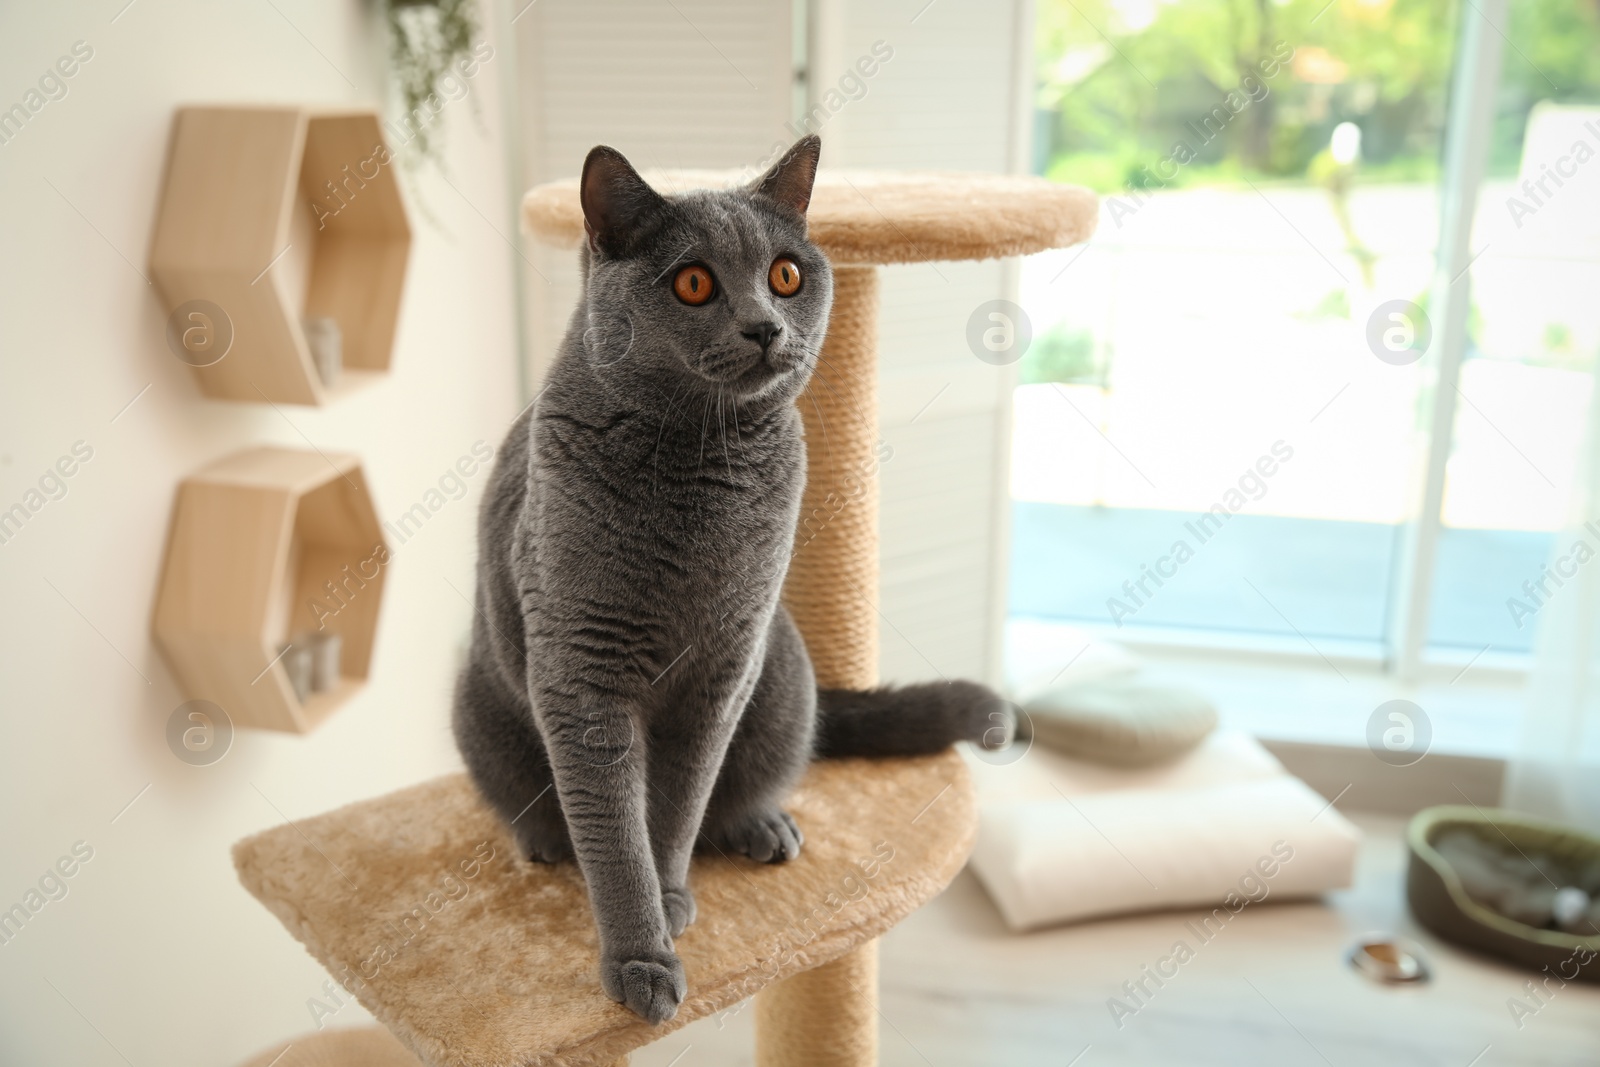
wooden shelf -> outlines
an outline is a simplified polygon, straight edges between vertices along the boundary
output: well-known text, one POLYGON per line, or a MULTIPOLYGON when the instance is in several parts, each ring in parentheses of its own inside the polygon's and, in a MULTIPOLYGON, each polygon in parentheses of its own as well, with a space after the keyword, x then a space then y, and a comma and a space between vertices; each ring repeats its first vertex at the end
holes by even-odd
POLYGON ((389 553, 356 456, 257 447, 234 454, 187 477, 178 489, 152 626, 187 699, 207 699, 221 706, 237 725, 304 733, 312 729, 361 688, 368 674, 389 553), (340 634, 343 643, 340 683, 301 702, 297 698, 278 652, 293 635, 321 628, 340 634))
POLYGON ((188 107, 176 113, 162 199, 149 263, 170 313, 189 301, 203 300, 222 308, 232 326, 232 346, 217 363, 192 368, 205 396, 226 400, 323 405, 348 389, 343 378, 331 389, 318 376, 302 325, 305 316, 330 316, 340 324, 346 380, 388 371, 412 232, 376 111, 284 107, 188 107))

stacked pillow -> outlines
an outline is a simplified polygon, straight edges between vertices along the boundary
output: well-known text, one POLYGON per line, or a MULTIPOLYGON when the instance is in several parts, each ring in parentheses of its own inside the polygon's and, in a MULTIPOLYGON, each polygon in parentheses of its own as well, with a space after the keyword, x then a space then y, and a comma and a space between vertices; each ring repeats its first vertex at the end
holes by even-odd
POLYGON ((1220 923, 1247 906, 1268 900, 1303 898, 1350 885, 1360 832, 1322 797, 1284 769, 1256 740, 1241 732, 1217 731, 1218 711, 1205 697, 1180 687, 1152 684, 1127 671, 1049 688, 1023 700, 1017 745, 997 753, 968 752, 980 799, 980 834, 969 863, 1013 930, 1154 909, 1203 907, 1220 923))
POLYGON ((1200 694, 1181 688, 1143 683, 1135 679, 1116 679, 1081 685, 1070 685, 1047 690, 1025 704, 1018 731, 1073 758, 1122 767, 1144 767, 1171 761, 1195 748, 1218 726, 1216 707, 1200 694))

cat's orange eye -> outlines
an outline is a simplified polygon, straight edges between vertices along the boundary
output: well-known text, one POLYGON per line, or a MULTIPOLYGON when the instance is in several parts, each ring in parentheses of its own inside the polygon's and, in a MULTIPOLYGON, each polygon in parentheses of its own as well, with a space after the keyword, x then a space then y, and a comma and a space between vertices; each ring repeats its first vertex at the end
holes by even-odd
POLYGON ((715 287, 714 280, 710 272, 704 266, 693 265, 682 268, 675 277, 673 287, 675 294, 683 303, 693 306, 703 305, 713 297, 715 287))
POLYGON ((791 258, 781 257, 774 261, 769 270, 769 285, 775 294, 785 297, 791 296, 798 292, 801 286, 801 274, 798 266, 791 258))

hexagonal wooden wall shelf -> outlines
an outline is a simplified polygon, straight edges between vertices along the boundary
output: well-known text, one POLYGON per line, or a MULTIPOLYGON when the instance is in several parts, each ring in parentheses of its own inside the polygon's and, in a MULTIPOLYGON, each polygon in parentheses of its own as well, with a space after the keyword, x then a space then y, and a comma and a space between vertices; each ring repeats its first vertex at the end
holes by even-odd
POLYGON ((189 359, 204 395, 220 399, 320 405, 388 370, 412 232, 376 111, 285 107, 187 107, 176 113, 164 187, 149 264, 170 313, 194 300, 221 307, 231 325, 231 347, 215 363, 189 359), (331 389, 319 377, 302 322, 307 316, 330 316, 339 324, 343 341, 343 371, 331 389))
POLYGON ((360 688, 368 674, 389 553, 356 456, 262 447, 238 452, 189 475, 179 486, 153 620, 153 630, 187 697, 218 703, 237 725, 306 733, 360 688), (343 648, 338 683, 301 701, 297 696, 279 650, 297 635, 322 629, 339 633, 343 648))

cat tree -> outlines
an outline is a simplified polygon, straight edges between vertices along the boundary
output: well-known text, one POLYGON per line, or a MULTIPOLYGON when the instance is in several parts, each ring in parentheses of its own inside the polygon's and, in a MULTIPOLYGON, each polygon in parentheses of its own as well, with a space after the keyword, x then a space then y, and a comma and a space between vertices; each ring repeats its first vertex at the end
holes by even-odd
MULTIPOLYGON (((248 838, 234 849, 241 880, 415 1056, 437 1067, 625 1063, 629 1051, 755 995, 757 1062, 764 1067, 864 1067, 877 1061, 877 937, 947 885, 965 861, 977 829, 973 790, 962 758, 951 751, 918 759, 822 762, 811 769, 789 806, 807 836, 800 859, 775 867, 715 856, 697 857, 692 876, 700 918, 676 943, 687 972, 688 994, 674 1020, 653 1028, 604 996, 598 981, 596 932, 576 865, 538 866, 515 859, 511 840, 462 775, 443 778, 248 838)), ((809 211, 810 235, 835 265, 835 301, 824 350, 830 387, 812 387, 799 403, 807 431, 809 479, 802 508, 812 530, 792 559, 784 596, 810 649, 820 686, 866 688, 876 683, 878 617, 876 327, 879 264, 1005 257, 1071 245, 1092 233, 1097 213, 1092 193, 1031 178, 964 174, 836 172, 819 172, 809 211)), ((538 186, 523 200, 523 225, 542 242, 575 249, 584 232, 576 182, 538 186)), ((298 1040, 279 1064, 396 1064, 394 1042, 375 1036, 348 1060, 316 1059, 318 1038, 298 1040)), ((678 172, 646 176, 663 192, 733 183, 731 174, 678 172)))

